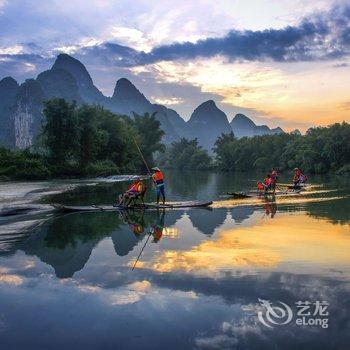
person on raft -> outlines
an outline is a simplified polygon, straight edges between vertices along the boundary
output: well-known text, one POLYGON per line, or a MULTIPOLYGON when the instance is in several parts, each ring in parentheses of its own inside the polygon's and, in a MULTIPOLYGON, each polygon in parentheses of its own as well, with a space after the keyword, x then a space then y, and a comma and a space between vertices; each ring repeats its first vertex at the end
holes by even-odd
POLYGON ((273 181, 270 174, 267 174, 267 175, 263 182, 259 181, 257 185, 259 191, 263 191, 266 192, 271 189, 272 189, 273 183, 273 181))
POLYGON ((158 208, 157 210, 157 219, 155 224, 152 228, 151 231, 153 238, 153 242, 156 243, 162 238, 165 226, 164 222, 165 214, 165 209, 162 210, 161 214, 159 214, 158 208))
POLYGON ((123 211, 122 214, 121 214, 124 220, 128 225, 131 230, 134 234, 135 236, 139 236, 144 233, 145 227, 144 217, 144 213, 142 210, 141 215, 137 215, 140 213, 138 211, 137 214, 133 212, 131 216, 129 211, 123 211))
POLYGON ((142 180, 138 178, 130 185, 125 193, 119 196, 119 201, 118 206, 129 206, 133 200, 140 198, 143 204, 144 204, 144 196, 147 189, 143 181, 142 180))
POLYGON ((277 170, 274 168, 272 168, 271 175, 271 188, 273 189, 273 193, 275 193, 276 187, 277 186, 278 174, 277 170))
POLYGON ((302 171, 300 168, 294 168, 294 172, 293 181, 294 186, 299 186, 307 181, 307 177, 302 171))
POLYGON ((153 171, 152 178, 156 188, 157 201, 157 205, 159 205, 160 196, 162 196, 163 204, 164 206, 165 202, 165 191, 164 176, 160 169, 157 167, 155 167, 151 169, 153 171))

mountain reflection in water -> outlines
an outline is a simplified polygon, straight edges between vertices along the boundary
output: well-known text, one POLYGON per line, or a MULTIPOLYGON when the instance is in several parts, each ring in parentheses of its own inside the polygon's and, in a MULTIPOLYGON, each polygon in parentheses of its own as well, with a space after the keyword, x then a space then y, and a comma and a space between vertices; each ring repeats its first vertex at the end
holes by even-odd
MULTIPOLYGON (((59 349, 73 345, 78 349, 114 348, 127 349, 195 349, 347 349, 350 339, 350 301, 348 297, 350 281, 350 248, 349 203, 348 192, 340 192, 327 197, 327 193, 312 195, 308 201, 280 200, 256 200, 250 204, 222 206, 219 197, 213 209, 78 213, 54 217, 44 223, 20 241, 15 242, 0 259, 0 327, 2 348, 28 348, 34 343, 37 349, 59 349), (329 301, 329 328, 296 326, 293 322, 270 329, 259 322, 257 315, 259 299, 269 300, 275 303, 281 301, 293 307, 297 301, 329 301)), ((234 187, 235 181, 207 174, 190 189, 182 188, 181 179, 168 191, 182 199, 189 193, 207 198, 208 193, 217 194, 218 188, 234 187)), ((87 202, 98 196, 96 188, 94 194, 84 194, 87 202)))
POLYGON ((62 278, 72 277, 75 272, 82 270, 100 241, 110 239, 116 255, 124 259, 121 265, 130 266, 136 254, 149 234, 152 236, 151 243, 162 244, 160 249, 145 247, 145 253, 141 258, 137 266, 162 272, 177 270, 199 274, 207 274, 222 273, 235 267, 240 269, 281 268, 288 271, 294 265, 303 264, 303 269, 316 265, 319 273, 322 266, 346 265, 349 259, 347 249, 350 244, 350 237, 348 233, 348 225, 334 225, 297 212, 291 215, 285 213, 275 217, 276 203, 264 204, 262 211, 248 206, 239 207, 228 210, 222 208, 214 210, 133 211, 119 213, 103 212, 70 214, 53 219, 42 226, 18 247, 28 255, 36 256, 54 268, 57 277, 62 278), (324 251, 332 251, 337 252, 329 257, 325 256, 324 251), (213 239, 206 240, 205 236, 214 234, 213 239), (250 221, 246 226, 240 224, 250 221))

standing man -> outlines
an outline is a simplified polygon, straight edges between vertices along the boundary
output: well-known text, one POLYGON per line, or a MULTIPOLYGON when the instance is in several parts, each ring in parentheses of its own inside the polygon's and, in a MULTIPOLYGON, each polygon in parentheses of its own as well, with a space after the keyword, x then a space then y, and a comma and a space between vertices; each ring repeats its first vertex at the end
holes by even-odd
POLYGON ((163 202, 163 206, 165 203, 165 193, 164 176, 160 169, 157 167, 155 167, 151 169, 153 171, 152 178, 153 181, 156 187, 157 201, 157 205, 159 205, 160 194, 161 195, 162 195, 163 202))
POLYGON ((276 188, 278 177, 278 173, 276 169, 272 167, 271 176, 272 181, 271 186, 273 190, 273 194, 274 192, 275 194, 276 188))

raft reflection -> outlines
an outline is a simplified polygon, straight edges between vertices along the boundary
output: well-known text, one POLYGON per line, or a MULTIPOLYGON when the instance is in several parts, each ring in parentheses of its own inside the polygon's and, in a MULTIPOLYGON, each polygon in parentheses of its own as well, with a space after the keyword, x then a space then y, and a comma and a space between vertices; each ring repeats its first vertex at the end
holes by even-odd
POLYGON ((245 269, 256 271, 262 269, 280 269, 287 272, 301 263, 305 269, 311 267, 319 272, 321 266, 347 265, 349 261, 347 250, 349 246, 348 225, 337 225, 310 217, 301 212, 290 214, 280 212, 276 217, 277 203, 269 202, 262 207, 243 206, 228 210, 221 208, 210 211, 205 210, 143 211, 130 211, 119 213, 108 213, 104 212, 72 214, 56 218, 41 227, 18 247, 27 254, 34 255, 53 267, 58 278, 72 277, 74 273, 83 269, 95 248, 106 239, 112 240, 114 251, 121 259, 118 264, 124 266, 132 266, 140 250, 149 234, 152 238, 136 267, 155 270, 160 272, 183 271, 200 275, 215 275, 224 273, 233 269, 245 269), (325 256, 324 251, 335 251, 329 256, 325 256), (152 243, 161 246, 152 248, 152 243), (140 244, 139 250, 134 248, 140 244), (206 239, 208 235, 214 237, 206 239))

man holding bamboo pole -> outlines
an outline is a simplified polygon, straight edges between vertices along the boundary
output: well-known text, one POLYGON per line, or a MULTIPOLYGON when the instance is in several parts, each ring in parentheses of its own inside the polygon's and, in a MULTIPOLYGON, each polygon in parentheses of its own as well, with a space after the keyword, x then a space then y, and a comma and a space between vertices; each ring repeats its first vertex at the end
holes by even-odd
POLYGON ((152 179, 154 183, 156 188, 157 200, 157 205, 159 205, 159 200, 161 195, 163 200, 163 206, 165 203, 165 193, 164 176, 160 169, 157 167, 155 167, 151 169, 153 173, 152 175, 152 179))

